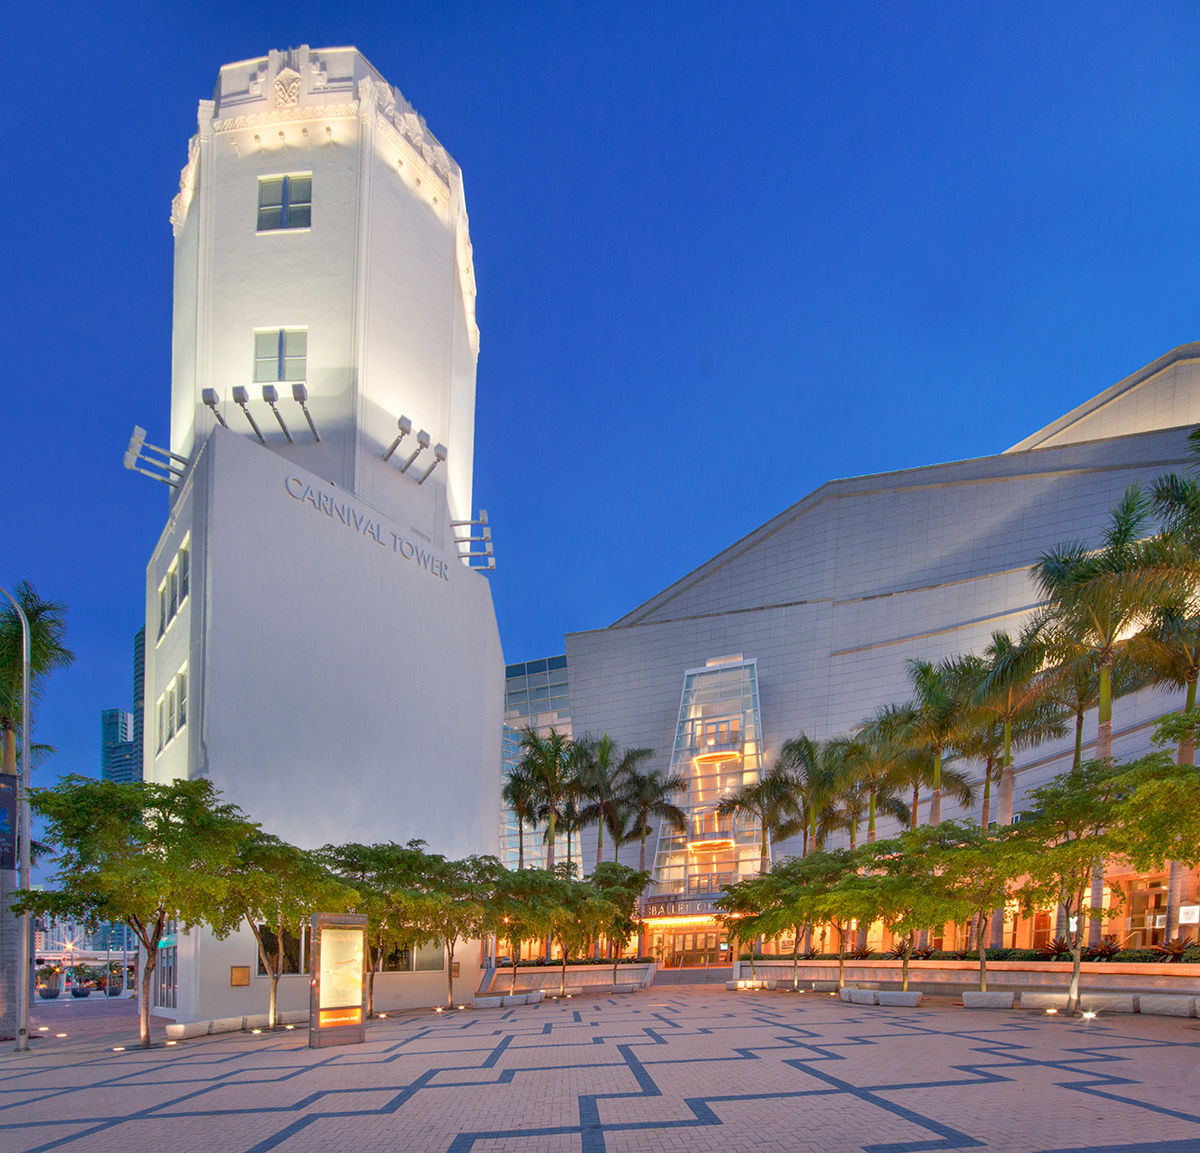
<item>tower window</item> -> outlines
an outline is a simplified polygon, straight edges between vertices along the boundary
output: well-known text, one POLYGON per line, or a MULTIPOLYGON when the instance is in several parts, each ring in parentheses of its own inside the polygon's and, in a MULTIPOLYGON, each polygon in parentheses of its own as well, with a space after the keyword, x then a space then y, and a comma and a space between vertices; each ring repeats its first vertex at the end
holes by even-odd
POLYGON ((258 232, 293 228, 309 228, 311 224, 312 192, 312 175, 298 175, 259 179, 258 220, 258 232))
POLYGON ((305 381, 306 375, 307 329, 294 330, 273 330, 255 333, 255 382, 305 381))

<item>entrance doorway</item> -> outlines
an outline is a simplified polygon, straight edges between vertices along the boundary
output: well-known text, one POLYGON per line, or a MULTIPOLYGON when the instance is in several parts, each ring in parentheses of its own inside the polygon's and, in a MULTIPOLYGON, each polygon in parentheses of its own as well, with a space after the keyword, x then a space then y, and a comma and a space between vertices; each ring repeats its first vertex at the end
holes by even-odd
POLYGON ((729 964, 725 933, 712 929, 703 929, 691 931, 673 931, 668 929, 661 934, 661 944, 656 943, 661 949, 661 965, 665 968, 679 968, 718 967, 729 964))

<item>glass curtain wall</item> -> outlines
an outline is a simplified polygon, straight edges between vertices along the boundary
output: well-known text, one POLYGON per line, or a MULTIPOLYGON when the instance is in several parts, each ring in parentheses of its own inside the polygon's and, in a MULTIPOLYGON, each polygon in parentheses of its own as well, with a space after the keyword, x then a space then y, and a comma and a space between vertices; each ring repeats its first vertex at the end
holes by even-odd
MULTIPOLYGON (((502 780, 507 780, 508 774, 521 758, 521 730, 531 724, 541 736, 546 736, 552 728, 569 738, 572 734, 566 656, 558 656, 507 666, 502 753, 502 780)), ((516 870, 519 858, 519 842, 516 816, 502 804, 500 835, 500 859, 507 868, 516 870)), ((527 824, 524 831, 525 867, 544 867, 546 862, 545 828, 540 825, 535 829, 527 824)), ((564 836, 556 836, 556 860, 565 860, 566 844, 564 836)))
POLYGON ((688 671, 685 676, 670 773, 687 777, 690 786, 681 804, 689 818, 686 832, 659 836, 651 891, 656 895, 675 895, 687 898, 717 894, 733 880, 758 873, 760 822, 746 817, 719 817, 716 810, 721 800, 744 784, 757 782, 761 768, 761 723, 755 660, 733 658, 710 661, 704 668, 688 671))

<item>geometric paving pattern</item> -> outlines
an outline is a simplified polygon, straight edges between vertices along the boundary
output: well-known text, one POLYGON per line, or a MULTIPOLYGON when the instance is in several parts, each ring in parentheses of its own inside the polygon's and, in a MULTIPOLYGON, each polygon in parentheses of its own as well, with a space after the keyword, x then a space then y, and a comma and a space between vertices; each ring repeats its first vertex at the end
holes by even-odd
POLYGON ((1200 1030, 1183 1019, 1113 1016, 1088 1022, 1016 1012, 969 1012, 946 1005, 910 1010, 857 1007, 823 994, 733 994, 709 988, 658 987, 615 998, 586 997, 506 1010, 402 1014, 371 1023, 363 1046, 309 1051, 303 1030, 273 1036, 237 1034, 195 1039, 171 1048, 110 1052, 113 1039, 0 1056, 0 1149, 4 1153, 186 1151, 201 1153, 373 1153, 377 1150, 426 1150, 459 1153, 798 1150, 879 1153, 972 1149, 1025 1153, 1107 1150, 1113 1153, 1200 1153, 1200 1030))

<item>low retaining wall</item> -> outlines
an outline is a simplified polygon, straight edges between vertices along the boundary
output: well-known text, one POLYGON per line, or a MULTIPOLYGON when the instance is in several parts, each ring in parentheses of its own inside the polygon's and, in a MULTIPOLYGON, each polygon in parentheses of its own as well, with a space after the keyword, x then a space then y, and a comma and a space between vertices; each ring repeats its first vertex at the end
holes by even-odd
MULTIPOLYGON (((268 1025, 268 1014, 223 1018, 207 1021, 183 1023, 171 1023, 166 1026, 166 1036, 168 1040, 177 1040, 216 1034, 257 1029, 267 1029, 268 1025)), ((278 1012, 277 1018, 280 1025, 308 1025, 309 1015, 307 1011, 278 1012)))
MULTIPOLYGON (((549 993, 556 993, 562 985, 562 967, 548 966, 518 966, 516 974, 516 994, 541 990, 549 993)), ((567 965, 566 972, 566 985, 568 990, 594 988, 612 989, 614 983, 612 965, 567 965)), ((651 984, 657 967, 656 963, 618 964, 615 985, 634 984, 643 987, 651 984)), ((492 976, 480 989, 479 994, 509 994, 513 970, 505 965, 492 970, 492 976)))
MULTIPOLYGON (((1081 965, 1081 989, 1093 992, 1166 994, 1181 996, 1200 996, 1200 964, 1110 963, 1086 962, 1081 965)), ((988 990, 1065 992, 1073 966, 1068 962, 1005 962, 987 961, 988 990)), ((978 987, 979 961, 913 961, 909 965, 909 988, 932 994, 957 994, 978 987)), ((889 960, 846 961, 843 978, 847 984, 878 983, 880 988, 899 988, 902 982, 901 962, 889 960)), ((810 987, 813 982, 837 981, 837 961, 802 961, 798 967, 800 987, 810 987)), ((777 981, 780 987, 791 986, 793 969, 791 961, 755 961, 754 978, 777 981)), ((748 961, 735 964, 734 979, 750 979, 751 968, 748 961)))

